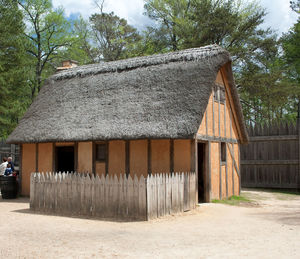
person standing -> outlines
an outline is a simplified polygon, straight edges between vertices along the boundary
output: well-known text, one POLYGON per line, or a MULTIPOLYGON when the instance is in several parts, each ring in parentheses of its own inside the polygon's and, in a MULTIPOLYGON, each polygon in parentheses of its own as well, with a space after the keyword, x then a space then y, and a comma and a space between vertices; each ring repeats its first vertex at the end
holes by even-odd
POLYGON ((14 164, 12 160, 12 157, 8 157, 7 160, 8 164, 12 165, 10 166, 12 171, 14 172, 14 164))
POLYGON ((2 162, 0 165, 0 175, 4 175, 5 171, 7 167, 8 161, 7 163, 7 158, 5 157, 3 157, 2 162))

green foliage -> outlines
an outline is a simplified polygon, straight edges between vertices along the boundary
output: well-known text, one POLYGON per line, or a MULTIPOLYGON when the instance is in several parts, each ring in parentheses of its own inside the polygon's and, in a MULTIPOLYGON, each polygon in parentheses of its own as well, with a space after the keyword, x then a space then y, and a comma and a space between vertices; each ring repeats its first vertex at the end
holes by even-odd
POLYGON ((0 139, 5 139, 16 124, 19 118, 27 107, 26 96, 28 93, 26 87, 26 83, 24 73, 25 59, 25 52, 23 44, 24 40, 23 34, 24 30, 24 25, 22 21, 22 15, 18 8, 17 3, 12 0, 1 0, 0 3, 0 139))
POLYGON ((212 200, 212 203, 216 203, 229 205, 236 206, 248 204, 253 204, 253 200, 250 199, 241 195, 242 196, 236 196, 234 195, 227 199, 217 200, 212 200))
MULTIPOLYGON (((231 53, 236 82, 240 95, 247 124, 272 122, 284 119, 295 121, 297 113, 297 107, 300 97, 300 77, 299 20, 279 41, 272 31, 260 29, 266 13, 255 1, 227 0, 145 0, 145 14, 154 21, 153 25, 146 28, 141 34, 125 20, 112 13, 103 13, 104 1, 95 1, 101 12, 93 14, 87 22, 81 17, 73 21, 69 21, 65 18, 63 8, 53 9, 51 0, 0 0, 0 138, 5 138, 13 128, 35 96, 40 90, 46 78, 55 72, 55 68, 60 65, 62 60, 72 59, 78 61, 80 65, 94 63, 101 61, 111 61, 130 57, 155 54, 212 44, 218 44, 225 48, 231 53)), ((292 10, 299 14, 300 6, 300 0, 290 1, 292 10)))
POLYGON ((109 13, 102 12, 94 14, 90 17, 90 23, 91 21, 93 39, 96 46, 95 49, 96 49, 97 57, 95 60, 111 61, 126 58, 133 55, 137 44, 140 39, 140 37, 135 28, 127 24, 127 21, 113 14, 113 12, 109 13))
POLYGON ((89 24, 81 16, 72 22, 72 32, 73 38, 71 44, 63 51, 57 52, 57 57, 53 62, 56 66, 60 66, 61 64, 60 62, 64 60, 75 60, 81 65, 89 64, 91 63, 95 63, 97 54, 95 50, 90 43, 92 36, 89 24))
MULTIPOLYGON (((143 46, 146 54, 176 50, 213 44, 217 44, 225 48, 231 53, 233 61, 233 69, 235 73, 236 81, 242 102, 246 123, 265 123, 284 119, 295 120, 296 116, 295 103, 299 92, 296 84, 289 79, 288 68, 282 61, 282 55, 279 51, 280 43, 270 29, 264 30, 258 28, 263 22, 266 13, 255 1, 223 0, 182 0, 178 1, 164 0, 146 0, 145 5, 146 14, 157 23, 143 34, 148 37, 143 46)), ((291 32, 285 45, 285 49, 289 49, 287 53, 287 60, 297 68, 299 63, 299 44, 295 46, 300 40, 291 32)))
POLYGON ((39 92, 42 86, 44 79, 54 72, 54 67, 50 64, 58 57, 60 52, 65 50, 69 45, 70 47, 74 38, 71 33, 70 23, 64 17, 63 9, 59 8, 53 11, 51 0, 19 0, 19 5, 23 13, 27 27, 25 34, 28 40, 28 44, 26 46, 27 53, 29 54, 28 64, 30 69, 28 71, 32 73, 30 77, 31 97, 33 99, 36 93, 39 92))
POLYGON ((300 22, 298 19, 298 21, 287 34, 283 35, 282 40, 282 46, 284 51, 284 55, 287 66, 288 71, 291 79, 299 83, 300 83, 300 43, 299 45, 300 39, 300 22))

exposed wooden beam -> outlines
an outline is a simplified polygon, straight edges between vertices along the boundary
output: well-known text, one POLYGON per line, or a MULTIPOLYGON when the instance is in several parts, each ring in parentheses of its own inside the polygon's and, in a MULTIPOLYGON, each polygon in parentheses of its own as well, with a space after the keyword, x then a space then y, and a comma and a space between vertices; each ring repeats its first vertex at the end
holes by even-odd
POLYGON ((106 147, 106 151, 105 166, 105 175, 107 176, 109 173, 109 141, 105 141, 106 147))
POLYGON ((208 176, 209 180, 208 178, 209 184, 209 196, 207 202, 210 202, 211 194, 211 178, 212 180, 211 175, 211 142, 209 141, 207 145, 208 145, 207 159, 208 165, 208 176))
MULTIPOLYGON (((230 159, 232 159, 232 181, 233 195, 235 194, 235 182, 234 171, 234 167, 233 158, 230 159)), ((234 144, 233 143, 228 145, 232 145, 233 155, 234 158, 234 144)))
POLYGON ((213 136, 215 136, 215 120, 214 105, 214 101, 215 103, 214 98, 214 89, 213 87, 212 96, 212 122, 213 136))
POLYGON ((151 145, 151 141, 149 138, 147 141, 147 155, 148 159, 147 157, 148 171, 148 175, 151 175, 152 173, 152 152, 151 145))
POLYGON ((35 166, 36 168, 36 172, 39 172, 38 163, 39 149, 39 145, 37 142, 35 145, 36 157, 36 161, 34 162, 36 162, 35 166))
POLYGON ((125 142, 125 168, 126 176, 128 177, 130 174, 130 142, 131 141, 127 140, 125 142))
POLYGON ((93 140, 92 145, 92 170, 94 174, 95 177, 96 175, 96 144, 93 140))
POLYGON ((239 178, 240 178, 240 172, 238 168, 234 157, 233 152, 229 144, 227 143, 226 143, 228 148, 230 152, 230 154, 232 158, 232 160, 234 164, 234 166, 239 178))
MULTIPOLYGON (((74 145, 74 171, 77 171, 78 169, 78 142, 75 142, 74 145)), ((91 173, 93 173, 92 171, 91 173)))
POLYGON ((170 139, 169 143, 170 147, 170 172, 174 172, 174 139, 170 139))
POLYGON ((55 143, 56 142, 52 143, 52 171, 55 172, 56 172, 56 147, 55 143))
POLYGON ((221 143, 219 143, 219 196, 221 200, 222 198, 222 169, 221 154, 221 143))

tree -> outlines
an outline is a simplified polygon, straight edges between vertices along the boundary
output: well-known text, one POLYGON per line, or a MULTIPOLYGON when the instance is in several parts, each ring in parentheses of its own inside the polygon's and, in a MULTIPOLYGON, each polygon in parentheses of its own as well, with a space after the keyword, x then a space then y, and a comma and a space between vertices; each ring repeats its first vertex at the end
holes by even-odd
POLYGON ((240 1, 222 0, 182 0, 178 1, 164 0, 147 0, 145 4, 146 15, 155 20, 158 25, 155 25, 157 30, 166 31, 169 40, 161 39, 166 43, 165 48, 169 50, 176 50, 213 44, 217 44, 229 50, 235 59, 245 58, 259 47, 262 42, 258 44, 257 39, 265 37, 270 34, 269 30, 264 31, 257 28, 263 21, 266 12, 254 2, 250 2, 246 4, 240 4, 240 1), (253 40, 255 36, 257 45, 252 47, 253 40))
POLYGON ((104 13, 103 8, 104 0, 99 6, 100 13, 95 13, 90 17, 90 21, 92 29, 93 40, 96 47, 97 55, 97 60, 110 61, 127 58, 134 55, 135 49, 137 45, 141 38, 136 29, 127 23, 125 19, 119 17, 112 12, 110 13, 104 13))
MULTIPOLYGON (((296 81, 300 84, 300 43, 299 45, 300 39, 300 20, 298 16, 298 20, 296 24, 292 27, 288 33, 283 35, 281 39, 282 43, 282 47, 284 51, 284 56, 287 68, 289 72, 291 79, 295 80, 296 81)), ((299 14, 300 8, 300 0, 298 0, 297 3, 295 1, 291 1, 291 8, 298 14, 299 14)))
POLYGON ((292 10, 298 13, 300 12, 300 0, 296 0, 298 1, 290 1, 290 6, 292 10))
POLYGON ((56 66, 60 66, 60 60, 66 60, 70 59, 75 60, 80 64, 78 65, 83 65, 97 62, 96 61, 97 54, 96 49, 92 47, 91 42, 92 36, 90 27, 87 21, 84 20, 82 16, 78 17, 80 18, 74 20, 71 22, 72 32, 73 37, 72 44, 62 51, 58 52, 57 57, 53 63, 57 62, 56 66))
POLYGON ((158 23, 156 34, 160 31, 162 31, 165 33, 165 37, 163 39, 165 44, 164 48, 175 51, 181 49, 182 41, 186 40, 186 35, 188 35, 193 25, 189 17, 191 5, 191 1, 185 0, 180 0, 176 1, 170 0, 146 0, 144 5, 145 11, 145 15, 154 20, 158 23))
POLYGON ((31 82, 31 96, 33 100, 36 93, 40 91, 44 78, 54 71, 50 64, 56 57, 58 52, 71 45, 73 39, 71 33, 70 25, 64 17, 62 8, 59 8, 53 11, 51 0, 18 0, 19 5, 21 8, 28 28, 27 29, 25 34, 29 42, 26 47, 27 52, 31 55, 32 59, 31 65, 35 67, 31 82))
MULTIPOLYGON (((290 117, 289 111, 294 119, 293 105, 296 91, 295 84, 290 81, 285 67, 281 60, 283 55, 278 51, 280 44, 277 40, 277 36, 269 29, 264 30, 258 27, 263 23, 266 12, 254 1, 245 2, 236 0, 182 0, 178 1, 164 0, 147 0, 145 6, 146 14, 157 23, 151 28, 155 33, 146 35, 152 35, 152 41, 147 41, 151 44, 145 44, 149 50, 158 50, 152 45, 158 43, 162 46, 161 51, 182 49, 202 46, 210 44, 217 44, 230 51, 233 61, 233 70, 243 106, 244 115, 247 123, 257 122, 261 123, 290 117), (156 37, 165 30, 166 37, 156 37)), ((290 55, 296 57, 294 53, 290 55)))
POLYGON ((254 53, 252 60, 248 60, 236 76, 237 81, 242 85, 239 89, 241 100, 246 121, 249 124, 258 124, 271 123, 275 121, 280 121, 285 120, 294 121, 296 117, 295 102, 300 92, 296 84, 292 83, 286 72, 287 71, 279 49, 279 41, 274 37, 273 39, 269 39, 269 44, 262 48, 259 53, 254 53))
POLYGON ((16 2, 12 0, 0 0, 0 139, 5 139, 17 123, 18 119, 27 107, 28 102, 26 100, 27 92, 26 83, 26 79, 23 67, 25 66, 25 50, 23 44, 25 40, 23 36, 24 29, 24 25, 22 21, 22 14, 19 10, 16 2))

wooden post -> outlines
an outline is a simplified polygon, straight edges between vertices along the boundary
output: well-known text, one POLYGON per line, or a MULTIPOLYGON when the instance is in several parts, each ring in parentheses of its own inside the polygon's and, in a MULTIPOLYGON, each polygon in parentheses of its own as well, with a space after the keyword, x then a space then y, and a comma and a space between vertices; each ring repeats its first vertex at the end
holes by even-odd
POLYGON ((195 136, 194 145, 194 156, 195 172, 195 189, 196 187, 195 192, 196 196, 195 199, 197 205, 199 203, 198 198, 198 192, 199 188, 198 183, 198 170, 199 172, 198 167, 198 144, 197 139, 195 136))
POLYGON ((34 162, 36 162, 35 166, 36 168, 36 172, 38 172, 39 171, 38 166, 38 155, 39 151, 38 146, 39 148, 38 143, 36 143, 35 146, 36 157, 36 161, 34 162))
MULTIPOLYGON (((240 172, 241 170, 241 166, 240 151, 240 145, 238 142, 237 146, 238 144, 238 166, 240 172)), ((239 196, 241 193, 241 172, 239 175, 239 196)))
POLYGON ((20 144, 19 147, 19 174, 18 178, 19 184, 19 193, 22 194, 22 159, 23 151, 22 153, 23 145, 24 144, 20 144))
POLYGON ((56 170, 56 151, 55 147, 56 149, 55 143, 52 143, 52 171, 55 172, 56 170))
POLYGON ((170 139, 170 173, 173 172, 174 172, 174 139, 170 139))
POLYGON ((131 141, 127 140, 125 142, 125 171, 127 178, 130 174, 130 142, 131 141))
POLYGON ((215 136, 215 126, 214 128, 215 124, 215 120, 214 122, 215 118, 214 114, 215 116, 214 111, 214 101, 215 103, 214 98, 214 89, 213 87, 212 96, 212 124, 213 132, 213 136, 215 136))
POLYGON ((209 195, 206 198, 206 202, 210 202, 211 196, 211 142, 209 141, 206 146, 207 146, 207 150, 206 155, 207 159, 206 164, 208 168, 207 170, 208 174, 208 189, 206 193, 209 195))
MULTIPOLYGON (((228 163, 227 148, 227 144, 225 148, 226 152, 226 162, 225 166, 226 174, 226 198, 228 198, 228 165, 227 167, 228 163)), ((226 132, 227 134, 226 129, 226 96, 225 94, 224 109, 224 138, 227 139, 226 132)), ((224 86, 225 88, 225 84, 224 82, 224 86)))
MULTIPOLYGON (((94 141, 92 143, 92 170, 95 177, 96 175, 96 145, 94 141)), ((75 171, 79 171, 77 170, 79 169, 75 170, 75 171)))
POLYGON ((297 183, 297 188, 299 192, 300 190, 300 102, 299 100, 298 107, 298 111, 297 122, 297 126, 298 142, 298 173, 297 178, 298 182, 297 183))
POLYGON ((152 171, 152 159, 151 161, 152 157, 151 142, 151 141, 149 138, 147 141, 147 157, 148 171, 148 175, 151 175, 152 171))
POLYGON ((222 198, 222 170, 221 155, 221 142, 219 142, 219 195, 221 201, 222 198))
MULTIPOLYGON (((74 145, 74 171, 78 171, 78 142, 75 142, 74 145)), ((91 173, 93 173, 92 171, 91 173)))
POLYGON ((205 113, 205 117, 206 131, 206 135, 208 135, 208 122, 207 113, 207 109, 206 109, 205 113))
POLYGON ((106 146, 106 157, 105 162, 106 160, 105 167, 105 175, 107 176, 109 173, 109 141, 107 141, 105 142, 106 146))
MULTIPOLYGON (((235 185, 234 187, 235 183, 234 176, 235 176, 234 167, 234 159, 235 158, 231 157, 232 163, 232 188, 233 194, 232 194, 234 197, 235 193, 235 185)), ((234 143, 232 143, 233 157, 234 155, 234 143)))

